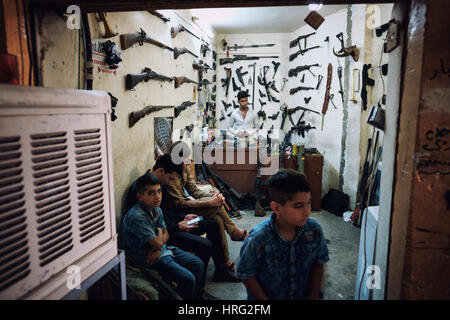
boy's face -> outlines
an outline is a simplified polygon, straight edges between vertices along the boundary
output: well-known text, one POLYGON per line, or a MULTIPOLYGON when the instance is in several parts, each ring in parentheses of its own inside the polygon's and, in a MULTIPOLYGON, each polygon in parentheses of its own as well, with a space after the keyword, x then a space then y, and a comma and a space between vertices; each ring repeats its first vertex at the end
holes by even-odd
POLYGON ((137 193, 137 197, 139 201, 140 201, 147 207, 151 209, 155 208, 160 206, 162 198, 162 193, 160 185, 147 185, 143 193, 137 193))
POLYGON ((284 205, 282 205, 272 200, 271 207, 277 216, 277 218, 293 226, 303 226, 307 221, 311 213, 311 192, 298 192, 294 194, 291 200, 287 201, 284 205))

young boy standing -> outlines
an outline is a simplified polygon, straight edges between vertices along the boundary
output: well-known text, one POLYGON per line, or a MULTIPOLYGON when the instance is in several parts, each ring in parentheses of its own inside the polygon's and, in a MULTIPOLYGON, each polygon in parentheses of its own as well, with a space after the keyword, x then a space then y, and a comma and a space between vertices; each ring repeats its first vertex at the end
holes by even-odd
POLYGON ((127 258, 132 265, 143 268, 148 268, 156 270, 165 278, 174 281, 178 284, 177 291, 184 299, 190 300, 199 298, 200 291, 203 281, 203 262, 197 257, 176 247, 165 245, 169 238, 160 206, 162 197, 161 187, 158 179, 153 174, 145 174, 138 179, 136 183, 136 195, 139 201, 127 212, 122 221, 121 236, 127 258))
POLYGON ((292 170, 288 169, 279 171, 269 179, 269 185, 272 215, 253 229, 245 240, 240 252, 240 258, 236 270, 237 277, 241 278, 247 290, 249 300, 285 300, 318 299, 323 273, 323 266, 329 259, 327 246, 320 225, 313 219, 309 218, 311 211, 311 195, 310 188, 303 174, 292 170))

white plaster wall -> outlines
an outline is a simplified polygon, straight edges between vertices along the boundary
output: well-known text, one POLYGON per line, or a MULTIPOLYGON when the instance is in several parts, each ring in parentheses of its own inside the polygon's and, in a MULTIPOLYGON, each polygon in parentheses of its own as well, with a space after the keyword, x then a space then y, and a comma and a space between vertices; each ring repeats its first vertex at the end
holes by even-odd
MULTIPOLYGON (((179 14, 175 11, 170 10, 163 13, 166 17, 170 17, 170 22, 165 23, 160 19, 145 11, 139 12, 110 12, 107 17, 113 31, 120 33, 115 37, 110 39, 120 47, 119 34, 139 32, 141 27, 151 37, 171 47, 185 47, 197 55, 198 59, 187 53, 180 56, 174 61, 172 52, 147 43, 142 46, 137 44, 125 50, 121 50, 122 61, 115 75, 101 72, 96 66, 94 70, 94 90, 102 90, 110 93, 118 99, 116 110, 117 120, 112 123, 112 137, 116 216, 120 216, 127 189, 132 182, 154 164, 154 117, 174 117, 174 109, 165 109, 150 114, 143 118, 131 128, 128 127, 128 117, 131 112, 139 110, 149 105, 170 105, 177 106, 186 101, 198 102, 197 84, 185 83, 176 89, 173 83, 156 81, 152 80, 138 84, 132 91, 125 89, 125 76, 130 73, 141 73, 144 67, 148 67, 158 73, 168 76, 185 76, 195 81, 199 81, 197 71, 192 68, 192 62, 201 59, 212 67, 212 52, 208 52, 205 59, 200 53, 201 41, 195 38, 185 31, 180 33, 172 40, 170 33, 170 28, 180 23, 199 37, 207 39, 209 43, 214 44, 214 38, 208 38, 205 32, 192 22, 188 11, 179 14)), ((199 125, 201 121, 201 112, 198 103, 183 111, 173 122, 173 141, 179 140, 179 130, 192 123, 199 125)), ((92 41, 102 40, 103 26, 96 21, 94 16, 90 13, 89 18, 92 41)), ((203 78, 212 81, 213 72, 209 71, 203 78)))
MULTIPOLYGON (((338 76, 337 74, 338 66, 342 65, 343 73, 342 82, 345 100, 351 97, 351 81, 353 68, 363 69, 361 59, 355 63, 352 58, 338 58, 333 53, 333 46, 337 52, 340 47, 340 42, 335 35, 342 31, 344 35, 344 43, 347 47, 347 9, 343 9, 331 15, 325 16, 325 20, 317 30, 307 25, 291 33, 290 38, 294 39, 298 36, 313 32, 317 33, 308 38, 307 47, 319 45, 322 47, 308 51, 291 62, 290 68, 294 68, 300 65, 307 65, 319 63, 320 67, 310 68, 316 77, 306 70, 304 83, 299 82, 303 73, 289 79, 289 87, 293 88, 299 86, 316 87, 319 73, 324 77, 318 90, 301 91, 290 97, 289 107, 302 106, 321 112, 326 88, 328 63, 332 63, 333 70, 330 94, 334 94, 333 100, 336 110, 330 100, 324 119, 323 130, 321 130, 322 120, 322 115, 307 112, 303 119, 317 128, 308 132, 305 138, 295 135, 290 142, 294 144, 305 144, 306 148, 317 148, 324 158, 322 191, 324 195, 331 188, 339 189, 339 174, 341 163, 341 156, 345 159, 343 192, 349 194, 351 202, 350 207, 355 204, 359 170, 359 133, 360 111, 359 105, 348 101, 347 106, 348 115, 346 149, 342 156, 341 148, 344 116, 338 76), (349 73, 345 72, 346 60, 349 60, 349 73), (311 101, 306 106, 304 97, 311 97, 311 101), (329 43, 323 41, 329 36, 329 43)), ((351 44, 357 46, 361 51, 364 44, 364 5, 353 5, 350 10, 352 10, 352 25, 351 44)), ((301 112, 297 112, 294 118, 294 122, 301 116, 301 112)), ((291 48, 289 54, 296 52, 299 48, 291 48)), ((302 40, 302 49, 304 45, 302 40)))

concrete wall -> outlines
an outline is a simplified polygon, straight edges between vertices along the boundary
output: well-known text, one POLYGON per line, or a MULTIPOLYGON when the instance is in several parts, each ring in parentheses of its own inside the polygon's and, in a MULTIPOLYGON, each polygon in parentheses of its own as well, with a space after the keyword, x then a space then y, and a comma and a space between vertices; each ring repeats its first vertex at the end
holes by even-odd
MULTIPOLYGON (((137 45, 122 51, 122 63, 116 74, 100 73, 96 71, 94 75, 94 89, 110 92, 119 99, 116 111, 118 119, 112 123, 113 143, 115 196, 116 206, 116 217, 120 215, 120 210, 129 185, 149 168, 153 166, 155 157, 154 150, 154 117, 174 117, 174 110, 166 109, 151 114, 142 119, 131 128, 128 127, 128 116, 130 112, 139 110, 148 105, 172 105, 177 106, 186 101, 197 102, 196 84, 185 83, 175 90, 173 83, 154 81, 138 84, 133 91, 125 90, 125 76, 129 73, 140 73, 144 67, 148 67, 158 73, 168 76, 185 76, 194 81, 198 81, 197 71, 192 68, 193 61, 199 61, 195 57, 189 54, 182 54, 175 61, 171 52, 149 44, 137 45)), ((170 18, 170 23, 166 23, 147 12, 108 13, 108 18, 111 22, 114 30, 120 33, 132 33, 138 31, 140 27, 145 30, 149 36, 171 47, 185 47, 200 57, 200 51, 201 42, 186 32, 182 32, 172 39, 170 33, 170 27, 181 23, 201 38, 203 32, 191 21, 186 11, 182 17, 174 11, 165 11, 164 15, 170 18)), ((177 118, 173 118, 174 142, 180 138, 178 130, 194 122, 199 125, 201 111, 197 104, 183 111, 177 118)), ((90 15, 91 34, 93 43, 99 40, 101 32, 92 15, 90 15)), ((201 58, 212 67, 212 53, 208 52, 206 58, 201 58)), ((209 71, 203 78, 211 80, 213 72, 209 71)))
MULTIPOLYGON (((192 21, 188 10, 179 11, 167 10, 163 14, 171 20, 167 23, 145 11, 139 12, 113 12, 107 14, 109 25, 119 35, 104 40, 104 25, 92 14, 88 15, 93 47, 93 89, 109 92, 119 100, 115 112, 118 119, 112 122, 112 139, 115 197, 116 217, 120 217, 127 189, 132 182, 154 164, 154 117, 173 117, 173 141, 179 140, 180 129, 193 123, 200 128, 202 119, 201 115, 205 100, 204 91, 197 91, 197 84, 185 83, 175 90, 173 83, 156 81, 141 82, 131 91, 125 89, 125 76, 130 73, 141 73, 145 66, 160 74, 168 76, 184 76, 198 82, 198 72, 192 68, 192 62, 201 59, 212 67, 212 51, 206 53, 206 57, 200 54, 201 41, 186 32, 182 32, 172 39, 170 33, 170 28, 180 23, 201 38, 207 40, 214 50, 214 32, 207 26, 200 27, 192 21), (141 27, 149 36, 171 47, 185 47, 200 57, 197 59, 189 54, 184 54, 174 60, 172 52, 147 43, 142 46, 137 45, 121 51, 119 34, 138 32, 141 27), (185 110, 175 119, 173 109, 164 109, 146 116, 129 129, 128 115, 149 105, 170 105, 177 106, 185 101, 199 102, 185 110), (104 57, 98 45, 108 40, 115 42, 117 48, 121 53, 122 62, 118 63, 118 68, 110 70, 104 63, 104 57)), ((38 17, 41 24, 39 47, 42 75, 42 85, 48 87, 83 88, 83 72, 79 73, 78 68, 83 69, 82 41, 79 37, 79 31, 67 29, 65 19, 52 12, 47 12, 38 17)), ((214 71, 209 70, 203 77, 211 82, 214 71)), ((185 132, 184 140, 189 141, 185 132)))

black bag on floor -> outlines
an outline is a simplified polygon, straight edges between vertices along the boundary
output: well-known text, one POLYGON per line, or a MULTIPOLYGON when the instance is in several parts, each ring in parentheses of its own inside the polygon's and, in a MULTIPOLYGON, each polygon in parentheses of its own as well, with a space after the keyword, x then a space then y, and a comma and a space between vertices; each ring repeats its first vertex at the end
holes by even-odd
POLYGON ((348 210, 349 204, 349 196, 341 191, 331 188, 330 188, 327 194, 323 197, 322 202, 322 209, 326 210, 338 216, 343 216, 343 213, 348 210))

